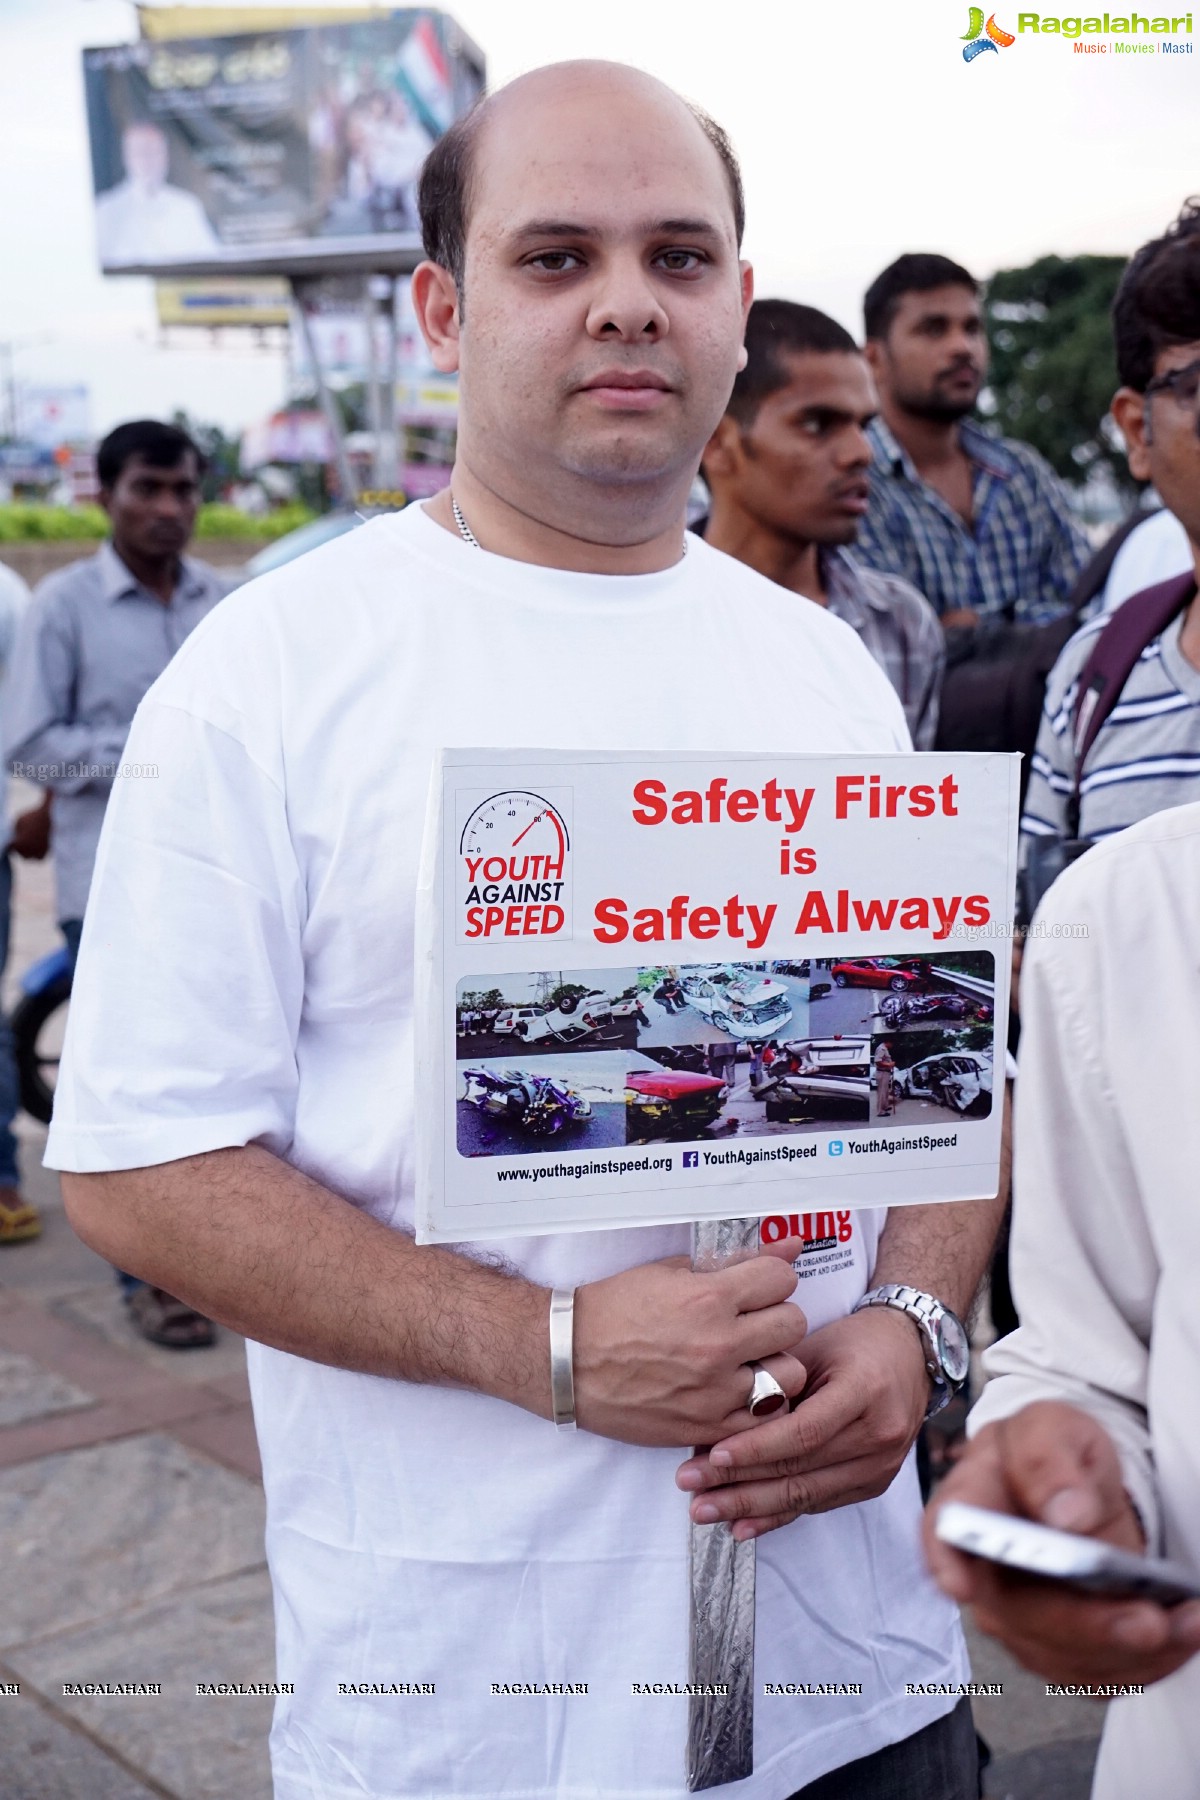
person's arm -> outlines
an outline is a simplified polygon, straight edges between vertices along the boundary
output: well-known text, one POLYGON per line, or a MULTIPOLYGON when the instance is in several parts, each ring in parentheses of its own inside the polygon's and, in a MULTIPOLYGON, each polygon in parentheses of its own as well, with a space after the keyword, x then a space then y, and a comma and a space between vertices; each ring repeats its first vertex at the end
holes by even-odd
MULTIPOLYGON (((885 1491, 902 1465, 923 1422, 931 1391, 923 1343, 915 1323, 893 1308, 870 1307, 818 1329, 806 1338, 803 1354, 807 1375, 803 1400, 791 1414, 744 1431, 681 1465, 677 1484, 694 1494, 691 1516, 699 1522, 736 1519, 735 1536, 756 1537, 799 1516, 871 1498, 885 1491)), ((968 1313, 989 1260, 1007 1201, 1010 1128, 1006 1099, 999 1190, 993 1200, 890 1208, 869 1286, 902 1282, 936 1296, 962 1317, 968 1313)))
POLYGON ((942 686, 945 674, 946 646, 944 632, 932 608, 923 603, 918 616, 919 628, 914 635, 914 654, 919 668, 924 671, 924 686, 919 698, 913 730, 914 749, 933 750, 936 740, 942 686))
MULTIPOLYGON (((166 1290, 222 1324, 299 1357, 391 1378, 472 1388, 550 1418, 548 1292, 507 1269, 439 1247, 421 1246, 253 1143, 149 1167, 61 1177, 67 1216, 78 1235, 108 1261, 166 1290)), ((800 1392, 804 1371, 788 1352, 804 1334, 803 1314, 787 1301, 797 1282, 786 1256, 792 1244, 713 1274, 693 1274, 682 1257, 639 1267, 577 1289, 574 1368, 577 1420, 584 1429, 632 1443, 680 1446, 750 1424, 746 1363, 765 1359, 790 1396, 800 1392)))
MULTIPOLYGON (((396 1190, 406 1152, 378 1124, 408 1080, 403 979, 380 974, 361 991, 358 1039, 308 1079, 341 1081, 361 1109, 358 1131, 387 1146, 337 1193, 295 1168, 304 1011, 328 1005, 329 939, 355 922, 322 910, 303 834, 304 796, 293 790, 270 695, 273 646, 253 611, 194 636, 134 719, 130 756, 160 769, 159 781, 118 782, 106 813, 91 889, 46 1160, 63 1172, 68 1214, 82 1237, 111 1261, 256 1339, 300 1356, 391 1378, 467 1385, 543 1413, 548 1405, 548 1295, 485 1254, 418 1246, 390 1223, 405 1201, 396 1190), (256 710, 235 679, 244 669, 267 698, 256 710)), ((804 1315, 786 1300, 797 1284, 777 1254, 704 1276, 677 1262, 633 1270, 581 1287, 576 1306, 577 1417, 587 1430, 636 1442, 687 1445, 719 1435, 726 1414, 748 1425, 749 1362, 767 1356, 786 1392, 799 1392, 803 1370, 786 1352, 804 1333, 804 1315)), ((408 898, 400 885, 365 898, 360 931, 394 967, 407 945, 388 908, 401 912, 408 898)), ((347 1123, 341 1164, 357 1170, 355 1126, 347 1123)))
POLYGON ((5 694, 7 740, 4 753, 12 772, 51 790, 66 793, 110 788, 125 745, 125 729, 77 722, 75 699, 79 677, 79 647, 69 614, 60 599, 52 593, 37 595, 19 623, 5 694), (100 775, 67 772, 96 769, 108 771, 100 775))

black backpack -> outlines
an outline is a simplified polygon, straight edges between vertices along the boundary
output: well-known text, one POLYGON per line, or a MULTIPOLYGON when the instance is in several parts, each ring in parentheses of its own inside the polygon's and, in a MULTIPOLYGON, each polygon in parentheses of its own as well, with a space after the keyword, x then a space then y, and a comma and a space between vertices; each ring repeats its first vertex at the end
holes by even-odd
POLYGON ((1023 806, 1031 758, 1039 728, 1048 676, 1063 648, 1081 624, 1084 611, 1104 586, 1120 547, 1151 514, 1138 509, 1117 529, 1078 574, 1062 617, 1044 625, 1021 625, 1003 617, 982 620, 977 626, 947 631, 947 667, 942 691, 936 749, 950 751, 1021 751, 1021 802, 1023 806))

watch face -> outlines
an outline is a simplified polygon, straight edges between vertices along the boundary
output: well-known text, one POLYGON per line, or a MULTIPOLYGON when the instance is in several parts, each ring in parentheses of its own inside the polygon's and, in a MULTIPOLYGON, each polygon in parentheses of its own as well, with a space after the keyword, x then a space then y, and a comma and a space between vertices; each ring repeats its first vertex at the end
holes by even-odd
POLYGON ((970 1348, 966 1333, 961 1323, 953 1313, 944 1310, 937 1326, 937 1338, 942 1365, 948 1379, 958 1386, 964 1381, 969 1370, 970 1348))

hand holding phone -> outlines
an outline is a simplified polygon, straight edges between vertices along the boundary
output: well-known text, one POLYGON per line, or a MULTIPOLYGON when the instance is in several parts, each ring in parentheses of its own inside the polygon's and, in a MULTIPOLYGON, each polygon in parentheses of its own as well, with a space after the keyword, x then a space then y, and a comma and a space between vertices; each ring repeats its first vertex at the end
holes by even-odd
POLYGON ((940 1508, 933 1527, 939 1540, 965 1552, 1044 1581, 1056 1582, 1115 1599, 1148 1599, 1168 1607, 1200 1598, 1200 1576, 1179 1564, 1121 1550, 1101 1540, 1048 1527, 1026 1519, 950 1499, 940 1508))
POLYGON ((1052 1562, 1073 1567, 1074 1573, 1126 1581, 1162 1575, 1145 1556, 1141 1524, 1126 1491, 1119 1457, 1104 1428, 1088 1413, 1060 1402, 1040 1402, 979 1432, 939 1489, 926 1515, 925 1550, 934 1578, 951 1597, 973 1608, 978 1628, 1000 1639, 1022 1664, 1056 1683, 1134 1685, 1159 1681, 1200 1651, 1200 1600, 1180 1596, 1177 1570, 1166 1573, 1168 1601, 1084 1589, 1075 1581, 1046 1578, 1052 1562), (992 1557, 975 1553, 981 1537, 963 1549, 939 1535, 938 1520, 953 1503, 1003 1516, 991 1547, 1005 1546, 1004 1568, 992 1557), (1115 1567, 1106 1552, 1124 1553, 1131 1561, 1115 1567), (1019 1554, 1038 1563, 1036 1570, 1021 1569, 1019 1554), (1051 1539, 1067 1538, 1048 1547, 1041 1533, 1049 1525, 1051 1539), (1030 1523, 1030 1534, 1016 1529, 1030 1523))

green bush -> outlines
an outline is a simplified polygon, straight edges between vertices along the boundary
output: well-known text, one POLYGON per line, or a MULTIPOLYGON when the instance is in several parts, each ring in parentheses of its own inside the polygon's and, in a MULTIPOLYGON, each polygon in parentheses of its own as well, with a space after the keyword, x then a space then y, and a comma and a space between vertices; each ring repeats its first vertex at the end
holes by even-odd
MULTIPOLYGON (((0 542, 98 540, 108 535, 108 519, 100 507, 91 504, 72 508, 27 502, 0 504, 0 542)), ((202 507, 198 516, 196 539, 237 539, 274 540, 310 521, 315 515, 304 505, 295 502, 261 518, 248 515, 229 505, 216 503, 202 507)))
POLYGON ((108 524, 106 516, 98 506, 71 508, 33 503, 0 504, 0 542, 14 542, 44 540, 95 540, 107 536, 108 524))

